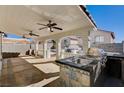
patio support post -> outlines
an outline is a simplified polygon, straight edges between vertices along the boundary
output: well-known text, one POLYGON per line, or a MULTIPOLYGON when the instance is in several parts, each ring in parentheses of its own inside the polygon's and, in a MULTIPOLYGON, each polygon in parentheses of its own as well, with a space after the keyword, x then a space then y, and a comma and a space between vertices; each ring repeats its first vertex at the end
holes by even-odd
POLYGON ((58 40, 56 42, 57 48, 56 46, 57 49, 56 58, 59 59, 61 58, 61 42, 62 41, 58 40))
POLYGON ((35 56, 38 56, 39 45, 39 41, 36 41, 36 49, 35 56))
POLYGON ((91 39, 89 35, 88 37, 88 48, 92 47, 91 46, 91 39))
POLYGON ((51 52, 50 48, 47 47, 47 58, 51 58, 51 52))
POLYGON ((43 53, 44 59, 47 59, 47 42, 43 42, 43 53))
POLYGON ((90 45, 88 45, 88 41, 90 43, 88 40, 88 37, 82 37, 83 45, 83 50, 84 54, 86 54, 88 49, 89 46, 90 48, 90 45))

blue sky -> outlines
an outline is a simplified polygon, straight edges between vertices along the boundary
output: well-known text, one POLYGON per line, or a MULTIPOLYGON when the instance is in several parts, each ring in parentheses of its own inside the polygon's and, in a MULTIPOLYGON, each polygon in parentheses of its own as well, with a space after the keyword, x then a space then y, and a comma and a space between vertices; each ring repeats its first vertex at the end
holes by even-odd
POLYGON ((116 42, 122 42, 123 39, 124 41, 124 6, 120 6, 108 5, 110 6, 104 5, 105 6, 101 5, 88 5, 87 8, 94 20, 97 25, 97 27, 104 30, 113 31, 115 34, 116 38, 116 42))
MULTIPOLYGON (((7 37, 10 38, 16 38, 19 39, 23 37, 21 36, 20 36, 13 34, 7 34, 7 37)), ((27 40, 33 40, 31 38, 27 40)))
POLYGON ((18 36, 13 34, 8 34, 7 37, 14 38, 22 38, 22 36, 18 36))

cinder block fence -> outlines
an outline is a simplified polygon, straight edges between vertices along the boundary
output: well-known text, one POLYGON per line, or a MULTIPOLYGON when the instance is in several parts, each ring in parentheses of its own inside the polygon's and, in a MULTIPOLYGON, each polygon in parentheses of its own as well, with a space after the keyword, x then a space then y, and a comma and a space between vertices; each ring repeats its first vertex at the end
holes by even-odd
POLYGON ((121 53, 122 55, 124 52, 124 41, 121 42, 123 43, 113 43, 99 44, 92 44, 91 47, 95 47, 103 49, 107 52, 121 53))

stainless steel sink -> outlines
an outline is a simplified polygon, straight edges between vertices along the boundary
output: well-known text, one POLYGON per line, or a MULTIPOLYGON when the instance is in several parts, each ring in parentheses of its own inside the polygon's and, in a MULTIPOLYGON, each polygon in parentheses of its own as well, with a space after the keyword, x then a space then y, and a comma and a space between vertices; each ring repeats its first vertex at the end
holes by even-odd
POLYGON ((71 64, 76 64, 82 66, 84 66, 89 64, 94 61, 91 59, 83 58, 79 58, 74 57, 66 59, 66 62, 73 63, 71 64))
POLYGON ((78 61, 77 64, 86 65, 91 64, 89 63, 93 62, 93 60, 85 59, 79 59, 79 63, 78 61))

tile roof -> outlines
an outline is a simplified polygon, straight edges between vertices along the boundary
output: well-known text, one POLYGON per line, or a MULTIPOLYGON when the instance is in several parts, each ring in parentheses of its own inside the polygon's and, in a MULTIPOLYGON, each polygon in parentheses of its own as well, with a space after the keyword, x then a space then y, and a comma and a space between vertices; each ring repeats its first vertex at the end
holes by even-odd
POLYGON ((86 14, 94 25, 97 27, 96 23, 95 22, 90 14, 87 9, 86 6, 82 5, 79 5, 80 7, 86 14))

